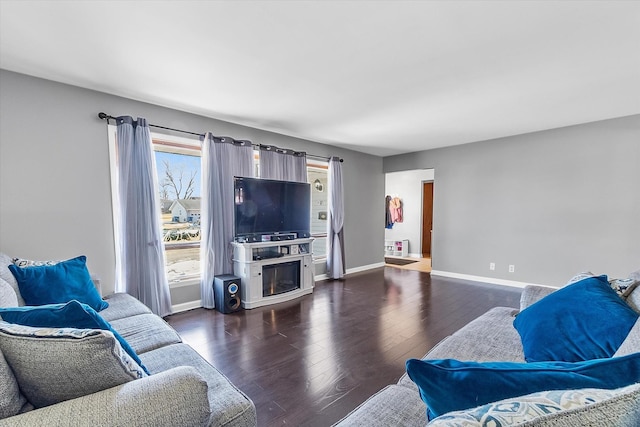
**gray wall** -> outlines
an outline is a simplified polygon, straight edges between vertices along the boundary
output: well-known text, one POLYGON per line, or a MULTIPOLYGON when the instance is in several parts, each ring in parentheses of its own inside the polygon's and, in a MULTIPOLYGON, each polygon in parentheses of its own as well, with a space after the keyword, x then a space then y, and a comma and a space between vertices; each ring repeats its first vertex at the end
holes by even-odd
POLYGON ((625 277, 629 273, 640 268, 640 115, 627 117, 481 142, 384 158, 384 172, 429 168, 435 168, 434 200, 433 270, 532 283, 561 285, 575 273, 588 270, 616 277, 625 277), (489 262, 496 262, 496 271, 489 271, 489 262), (508 273, 508 264, 515 264, 515 273, 508 273))
MULTIPOLYGON (((101 278, 103 292, 112 292, 115 266, 107 133, 105 122, 97 118, 97 113, 103 111, 112 115, 126 115, 146 117, 151 123, 198 132, 211 131, 215 134, 300 150, 323 156, 337 155, 344 158, 345 226, 347 269, 382 262, 380 243, 383 239, 383 221, 384 175, 382 171, 382 159, 378 157, 219 121, 158 106, 6 71, 0 70, 0 250, 10 255, 36 259, 64 259, 86 253, 90 270, 101 278)), ((186 289, 175 292, 184 295, 191 294, 186 289)))

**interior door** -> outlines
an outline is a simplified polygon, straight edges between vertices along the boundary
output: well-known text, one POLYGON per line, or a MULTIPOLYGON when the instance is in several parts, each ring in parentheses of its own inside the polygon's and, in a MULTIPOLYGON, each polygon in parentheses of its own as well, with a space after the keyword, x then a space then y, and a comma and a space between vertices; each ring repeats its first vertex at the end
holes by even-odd
POLYGON ((423 199, 422 216, 422 257, 431 257, 432 232, 433 224, 433 182, 423 182, 423 194, 422 201, 423 199))

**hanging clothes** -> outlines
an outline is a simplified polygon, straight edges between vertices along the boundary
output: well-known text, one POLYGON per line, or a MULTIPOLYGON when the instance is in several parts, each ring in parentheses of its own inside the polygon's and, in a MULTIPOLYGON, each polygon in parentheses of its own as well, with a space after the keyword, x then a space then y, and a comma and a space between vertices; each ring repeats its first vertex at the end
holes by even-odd
POLYGON ((391 216, 390 207, 390 203, 392 199, 392 197, 388 195, 385 198, 385 228, 388 229, 392 229, 393 225, 393 221, 391 216))
POLYGON ((394 197, 389 204, 389 210, 391 215, 391 219, 393 223, 403 223, 402 200, 398 197, 394 197))

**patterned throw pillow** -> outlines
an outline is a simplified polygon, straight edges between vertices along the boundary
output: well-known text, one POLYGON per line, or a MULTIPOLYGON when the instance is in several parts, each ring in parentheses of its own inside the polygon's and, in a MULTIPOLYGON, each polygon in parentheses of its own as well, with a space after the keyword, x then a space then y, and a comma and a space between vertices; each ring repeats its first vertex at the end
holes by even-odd
POLYGON ((615 279, 609 280, 610 285, 618 295, 624 299, 626 299, 637 286, 640 285, 640 281, 633 278, 625 278, 623 279, 615 279))
POLYGON ((542 416, 580 408, 623 394, 633 386, 615 390, 593 389, 588 389, 549 391, 540 392, 521 397, 499 401, 464 411, 450 412, 434 419, 427 425, 431 427, 451 427, 511 426, 518 425, 542 416))
POLYGON ((568 285, 575 283, 584 279, 598 276, 588 270, 587 272, 583 272, 579 273, 574 276, 567 282, 565 286, 568 285))
POLYGON ((19 267, 23 267, 44 266, 52 266, 57 264, 62 261, 56 260, 52 260, 38 261, 19 258, 13 258, 12 261, 13 264, 19 267))
POLYGON ((55 328, 37 328, 12 324, 0 320, 0 348, 8 364, 14 373, 21 391, 31 404, 38 408, 86 395, 106 389, 146 376, 140 366, 124 351, 111 331, 91 329, 55 328))

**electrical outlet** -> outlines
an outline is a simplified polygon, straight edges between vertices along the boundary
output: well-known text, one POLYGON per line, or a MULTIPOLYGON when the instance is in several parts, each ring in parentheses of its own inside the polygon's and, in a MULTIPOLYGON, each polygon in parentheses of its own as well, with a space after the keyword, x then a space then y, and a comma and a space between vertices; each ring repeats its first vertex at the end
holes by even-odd
POLYGON ((491 270, 495 270, 495 263, 491 262, 489 265, 489 269, 491 270))
POLYGON ((509 265, 509 269, 507 270, 511 273, 514 273, 515 271, 515 265, 509 265))

